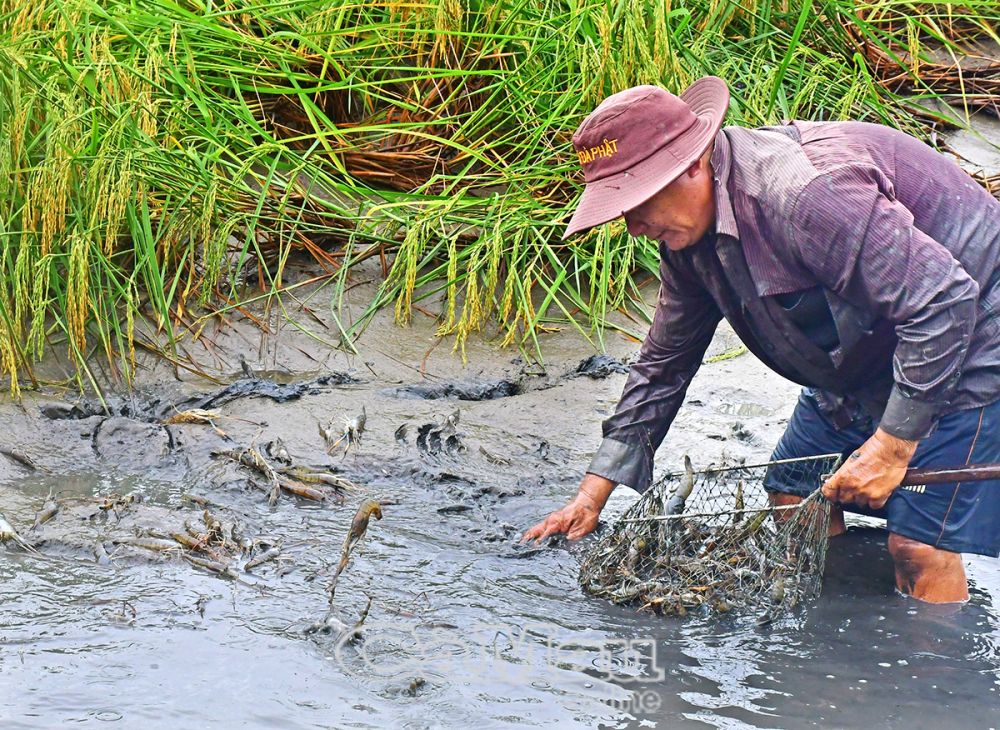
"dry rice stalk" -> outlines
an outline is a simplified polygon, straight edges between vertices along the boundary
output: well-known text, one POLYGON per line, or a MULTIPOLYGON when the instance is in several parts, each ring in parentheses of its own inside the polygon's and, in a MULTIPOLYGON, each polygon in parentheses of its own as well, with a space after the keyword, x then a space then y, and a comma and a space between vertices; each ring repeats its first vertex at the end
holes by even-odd
POLYGON ((912 9, 913 15, 890 15, 878 7, 859 9, 854 17, 842 16, 841 22, 853 44, 866 59, 874 76, 887 88, 897 91, 908 91, 920 86, 941 93, 960 94, 970 107, 984 107, 996 110, 996 96, 1000 91, 1000 50, 982 22, 968 15, 943 20, 935 15, 935 4, 914 4, 902 7, 912 9), (922 35, 918 26, 919 21, 936 28, 948 42, 922 35))

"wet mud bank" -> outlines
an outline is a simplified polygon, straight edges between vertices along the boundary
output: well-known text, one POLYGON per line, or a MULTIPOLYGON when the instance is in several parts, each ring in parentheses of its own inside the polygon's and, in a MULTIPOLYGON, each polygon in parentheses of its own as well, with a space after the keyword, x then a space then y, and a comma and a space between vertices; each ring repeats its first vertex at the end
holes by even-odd
MULTIPOLYGON (((544 365, 481 341, 471 344, 467 365, 432 335, 437 323, 427 318, 401 330, 381 314, 350 353, 319 346, 315 336, 270 319, 268 333, 234 320, 211 332, 211 344, 186 343, 215 384, 153 358, 144 362, 136 390, 99 399, 46 390, 0 406, 0 511, 33 550, 7 544, 0 553, 3 611, 0 615, 0 718, 5 728, 53 727, 66 723, 144 727, 463 727, 581 726, 746 727, 856 726, 878 715, 897 727, 985 726, 997 706, 1000 576, 995 560, 969 559, 975 596, 968 606, 934 611, 894 595, 881 529, 859 523, 832 547, 823 601, 767 628, 738 618, 677 620, 637 613, 583 595, 576 582, 579 562, 588 542, 519 546, 520 532, 568 499, 600 439, 600 421, 613 410, 638 343, 623 336, 606 334, 604 355, 570 331, 546 336, 544 365), (351 535, 359 508, 372 499, 382 508, 355 540, 351 535), (330 586, 350 543, 352 547, 330 603, 330 586)), ((657 461, 658 470, 675 470, 688 453, 698 469, 723 459, 765 460, 791 412, 798 388, 768 372, 749 355, 715 359, 739 345, 732 333, 721 327, 657 461)), ((620 487, 605 514, 611 520, 635 495, 620 487)))

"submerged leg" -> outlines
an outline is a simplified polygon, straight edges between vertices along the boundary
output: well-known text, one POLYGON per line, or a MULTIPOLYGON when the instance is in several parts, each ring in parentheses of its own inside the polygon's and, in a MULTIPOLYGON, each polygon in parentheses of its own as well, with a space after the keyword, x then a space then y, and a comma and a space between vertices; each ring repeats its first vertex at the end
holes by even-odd
MULTIPOLYGON (((830 506, 830 519, 828 531, 828 537, 834 537, 843 534, 846 530, 843 508, 835 504, 830 506)), ((781 506, 798 504, 804 498, 796 495, 778 492, 769 492, 768 495, 771 506, 781 506)), ((776 521, 782 519, 782 512, 774 512, 776 521)))
POLYGON ((969 596, 966 576, 960 554, 942 549, 890 532, 888 543, 889 550, 894 562, 897 589, 905 594, 930 603, 946 603, 967 601, 969 596))
MULTIPOLYGON (((869 438, 873 429, 869 418, 857 417, 857 421, 846 425, 838 426, 817 400, 821 395, 813 389, 806 388, 801 393, 786 429, 771 455, 771 461, 781 461, 824 454, 847 453, 857 448, 869 438)), ((805 480, 794 463, 770 468, 765 478, 764 488, 768 490, 771 504, 777 506, 797 503, 822 482, 819 474, 810 474, 805 480)), ((845 532, 843 507, 831 504, 829 534, 832 538, 845 532)))

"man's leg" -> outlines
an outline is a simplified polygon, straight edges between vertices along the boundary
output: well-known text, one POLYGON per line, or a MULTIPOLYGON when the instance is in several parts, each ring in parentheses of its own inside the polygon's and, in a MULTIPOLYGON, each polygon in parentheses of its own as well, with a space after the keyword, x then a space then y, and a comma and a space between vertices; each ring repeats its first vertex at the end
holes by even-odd
POLYGON ((930 603, 942 603, 961 602, 968 599, 967 579, 960 554, 936 548, 930 545, 890 532, 888 546, 894 562, 896 585, 900 592, 930 603))
MULTIPOLYGON (((862 417, 843 427, 836 426, 830 416, 821 409, 811 389, 806 388, 802 391, 787 427, 771 456, 772 461, 853 451, 871 436, 874 427, 869 417, 862 417)), ((817 486, 818 473, 809 484, 800 483, 801 476, 794 467, 783 467, 779 465, 770 469, 765 479, 765 485, 772 505, 785 505, 798 503, 817 486)), ((834 536, 845 532, 843 509, 833 504, 831 511, 829 535, 834 536)))
MULTIPOLYGON (((844 510, 838 505, 832 504, 830 507, 830 516, 828 532, 828 537, 834 537, 842 534, 846 532, 846 527, 844 519, 844 510)), ((796 495, 778 492, 769 492, 768 496, 771 506, 781 506, 797 504, 802 501, 804 497, 796 495)), ((777 516, 781 513, 775 512, 776 521, 783 523, 782 517, 777 516)))
MULTIPOLYGON (((888 546, 895 565, 897 588, 905 594, 933 603, 958 602, 968 599, 968 587, 960 553, 975 553, 997 557, 1000 551, 1000 481, 917 485, 897 488, 886 506, 890 534, 888 546)), ((911 462, 911 467, 930 469, 1000 461, 1000 402, 988 406, 947 415, 940 420, 935 431, 921 442, 911 462)))

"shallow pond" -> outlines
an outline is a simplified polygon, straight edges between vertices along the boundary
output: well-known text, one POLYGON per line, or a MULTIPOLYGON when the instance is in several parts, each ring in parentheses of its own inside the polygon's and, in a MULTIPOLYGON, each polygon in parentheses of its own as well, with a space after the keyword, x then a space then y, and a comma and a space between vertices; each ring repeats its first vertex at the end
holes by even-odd
MULTIPOLYGON (((4 729, 60 726, 307 728, 350 727, 817 727, 997 728, 1000 704, 1000 562, 976 558, 967 561, 974 594, 968 605, 942 610, 895 595, 881 528, 859 522, 832 543, 823 598, 794 615, 761 628, 752 617, 674 619, 636 613, 583 595, 577 584, 578 561, 588 542, 526 551, 515 546, 518 534, 571 494, 603 414, 612 406, 623 375, 602 379, 578 378, 488 401, 423 400, 400 395, 385 378, 327 387, 285 404, 255 398, 226 404, 219 425, 236 444, 282 437, 297 460, 328 465, 364 487, 340 505, 282 497, 273 509, 236 468, 211 455, 229 442, 205 425, 161 427, 121 416, 46 417, 37 403, 5 410, 8 442, 30 451, 39 468, 33 472, 8 464, 0 479, 0 512, 25 530, 51 490, 67 505, 56 518, 32 533, 41 557, 10 549, 0 552, 3 609, 0 620, 0 723, 4 729), (179 559, 114 546, 117 539, 145 527, 200 519, 201 509, 181 497, 192 492, 211 499, 216 516, 242 523, 248 535, 281 543, 283 556, 239 582, 204 571, 179 559), (367 496, 382 499, 384 519, 373 521, 337 585, 337 617, 351 625, 372 599, 361 641, 341 644, 334 635, 305 632, 327 612, 326 586, 357 504, 367 496), (366 407, 369 427, 362 445, 344 457, 326 455, 315 425, 357 412, 366 407), (461 449, 418 448, 419 425, 441 419, 461 406, 461 449), (138 494, 143 498, 120 514, 95 511, 92 497, 138 494), (93 555, 96 541, 107 545, 111 560, 102 566, 93 555)), ((765 459, 795 396, 749 359, 724 362, 696 383, 667 445, 665 462, 689 452, 701 466, 723 454, 765 459)), ((630 489, 614 494, 608 518, 628 506, 630 489)))

